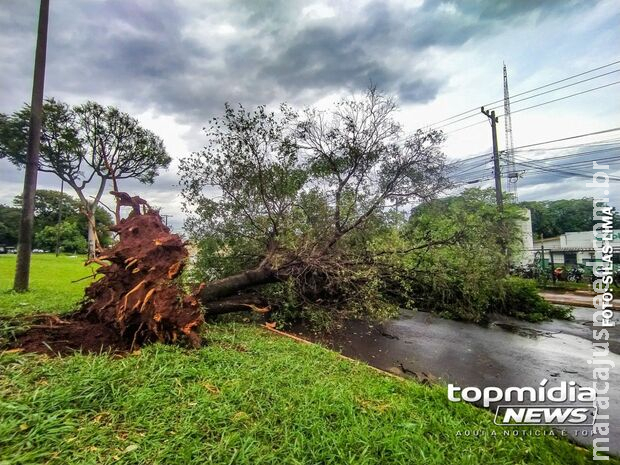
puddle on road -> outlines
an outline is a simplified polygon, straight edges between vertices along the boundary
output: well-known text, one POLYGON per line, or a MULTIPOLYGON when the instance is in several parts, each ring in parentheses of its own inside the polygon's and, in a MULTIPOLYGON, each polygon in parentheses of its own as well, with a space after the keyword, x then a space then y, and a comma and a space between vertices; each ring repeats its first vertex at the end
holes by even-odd
POLYGON ((507 331, 521 336, 526 337, 533 339, 537 339, 539 337, 553 337, 554 334, 560 333, 560 331, 551 331, 541 330, 533 328, 521 326, 515 324, 498 322, 493 322, 490 326, 495 326, 507 331))

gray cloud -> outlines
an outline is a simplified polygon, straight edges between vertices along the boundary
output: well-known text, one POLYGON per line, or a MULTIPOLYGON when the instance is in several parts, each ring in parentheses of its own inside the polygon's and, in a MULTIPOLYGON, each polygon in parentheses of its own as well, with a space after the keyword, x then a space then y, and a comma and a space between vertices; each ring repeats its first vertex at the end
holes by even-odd
MULTIPOLYGON (((404 103, 427 102, 435 98, 447 79, 433 76, 424 59, 425 52, 434 47, 456 47, 489 32, 507 18, 517 20, 529 14, 564 14, 587 2, 482 1, 458 3, 456 8, 447 3, 431 0, 416 8, 376 1, 366 5, 363 10, 346 18, 340 17, 309 20, 301 15, 305 2, 268 0, 255 2, 208 2, 197 5, 175 1, 127 1, 118 0, 83 2, 59 0, 52 4, 46 90, 49 95, 113 99, 127 102, 136 110, 151 107, 164 112, 180 115, 190 122, 218 113, 225 101, 261 104, 284 100, 306 104, 330 91, 364 89, 371 80, 384 90, 397 94, 404 103), (220 20, 237 28, 231 36, 223 38, 212 32, 220 20), (186 33, 192 26, 199 34, 186 33), (197 21, 203 21, 204 27, 196 26, 197 21)), ((30 72, 36 22, 36 2, 9 2, 0 18, 0 60, 9 67, 1 78, 3 87, 18 87, 22 92, 0 99, 0 109, 8 111, 28 98, 26 82, 30 72)))
MULTIPOLYGON (((555 16, 574 15, 597 2, 553 0, 543 2, 496 0, 457 2, 427 0, 419 7, 373 0, 360 8, 349 4, 334 16, 307 17, 302 14, 309 3, 295 0, 219 1, 198 2, 167 0, 96 0, 85 2, 53 0, 51 10, 46 87, 46 94, 76 103, 90 99, 113 103, 125 111, 140 112, 150 109, 171 116, 192 127, 187 137, 198 143, 203 137, 199 130, 212 115, 221 113, 224 102, 241 102, 248 106, 286 101, 296 104, 310 104, 329 93, 364 89, 372 81, 382 89, 397 95, 403 103, 425 103, 433 100, 444 88, 449 78, 435 71, 436 52, 475 43, 502 29, 555 16)), ((10 0, 4 2, 0 11, 0 111, 11 112, 29 100, 37 16, 37 2, 10 0)), ((128 186, 136 191, 150 193, 168 209, 177 203, 176 172, 164 172, 153 187, 128 186)), ((14 173, 2 175, 3 184, 8 187, 9 178, 17 177, 14 173)), ((51 188, 56 181, 42 177, 51 188)))
MULTIPOLYGON (((502 20, 516 18, 521 18, 528 15, 534 15, 537 17, 547 17, 551 15, 561 15, 569 13, 575 13, 579 10, 588 7, 592 7, 596 2, 585 0, 547 0, 543 1, 537 0, 473 0, 459 3, 459 8, 469 14, 474 15, 483 20, 487 19, 494 20, 502 20)), ((429 6, 444 3, 440 0, 428 0, 424 3, 429 6)))

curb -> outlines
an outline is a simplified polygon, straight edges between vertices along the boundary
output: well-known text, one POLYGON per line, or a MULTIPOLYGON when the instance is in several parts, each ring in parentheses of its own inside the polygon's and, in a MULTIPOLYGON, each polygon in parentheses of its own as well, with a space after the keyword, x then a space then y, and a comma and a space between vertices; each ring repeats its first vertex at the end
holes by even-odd
MULTIPOLYGON (((367 363, 344 355, 332 349, 325 348, 345 360, 366 366, 379 373, 391 377, 400 381, 415 381, 415 380, 403 376, 399 376, 391 372, 373 366, 367 363)), ((273 328, 265 324, 260 326, 261 328, 281 336, 287 337, 298 342, 305 344, 318 346, 318 344, 289 333, 273 328)))

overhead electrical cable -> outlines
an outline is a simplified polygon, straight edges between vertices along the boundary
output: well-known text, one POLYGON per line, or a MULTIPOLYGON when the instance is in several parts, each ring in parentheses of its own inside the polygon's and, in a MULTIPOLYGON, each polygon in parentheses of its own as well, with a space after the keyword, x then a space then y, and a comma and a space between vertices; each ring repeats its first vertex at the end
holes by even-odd
MULTIPOLYGON (((561 83, 568 81, 577 77, 583 76, 591 73, 620 63, 620 60, 619 60, 576 74, 572 75, 562 79, 554 81, 550 83, 515 94, 511 97, 514 98, 561 83)), ((444 119, 435 122, 427 125, 424 127, 433 127, 437 125, 451 120, 467 114, 471 112, 478 112, 481 106, 478 106, 444 119)), ((483 105, 486 107, 500 103, 504 101, 504 98, 483 105)))

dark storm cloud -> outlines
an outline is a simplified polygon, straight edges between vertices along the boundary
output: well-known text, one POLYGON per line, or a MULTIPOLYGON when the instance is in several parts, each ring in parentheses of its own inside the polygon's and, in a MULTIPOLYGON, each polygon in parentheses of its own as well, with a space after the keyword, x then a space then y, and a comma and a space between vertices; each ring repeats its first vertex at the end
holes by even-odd
MULTIPOLYGON (((554 15, 568 15, 595 3, 582 1, 486 1, 448 2, 427 0, 419 7, 376 1, 336 12, 336 16, 303 17, 303 11, 310 3, 296 0, 216 1, 134 0, 53 0, 51 6, 46 84, 46 95, 77 103, 90 99, 113 103, 125 111, 138 112, 150 109, 176 118, 190 127, 183 137, 191 147, 200 147, 204 138, 198 129, 212 116, 221 112, 224 102, 241 102, 248 106, 288 101, 297 104, 309 104, 331 92, 363 90, 371 81, 383 90, 397 95, 402 103, 423 103, 433 100, 442 90, 449 78, 434 71, 436 51, 457 48, 505 28, 554 15), (230 25, 228 32, 221 34, 217 32, 218 25, 230 25)), ((4 0, 0 10, 0 111, 12 112, 30 98, 38 1, 4 0)), ((163 173, 153 186, 130 185, 127 189, 142 193, 163 205, 176 203, 176 171, 172 169, 163 173)), ((0 162, 0 194, 8 199, 21 189, 20 173, 0 162)), ((57 188, 57 179, 41 175, 41 186, 57 188)), ((553 181, 553 175, 538 174, 539 178, 523 179, 524 190, 531 179, 553 181)))
MULTIPOLYGON (((446 81, 445 77, 433 76, 424 59, 424 52, 435 47, 457 47, 488 32, 507 19, 517 19, 534 12, 559 14, 578 7, 585 2, 482 1, 457 3, 455 8, 436 0, 428 1, 418 8, 373 1, 349 16, 311 20, 301 17, 305 2, 268 0, 252 2, 212 2, 192 4, 172 1, 125 1, 119 0, 76 2, 59 0, 52 3, 46 92, 53 95, 126 101, 136 110, 150 108, 181 116, 189 123, 220 111, 224 101, 241 102, 249 105, 287 100, 297 103, 309 103, 331 91, 364 89, 371 81, 387 92, 397 94, 404 103, 423 103, 434 99, 446 81), (202 18, 220 18, 238 29, 232 36, 222 41, 207 34, 215 22, 209 22, 197 37, 184 32, 202 18)), ((8 72, 0 80, 4 88, 16 88, 21 91, 1 98, 0 108, 6 110, 28 99, 28 76, 31 71, 36 23, 36 2, 11 1, 0 16, 0 58, 8 72)))
MULTIPOLYGON (((207 53, 205 47, 199 47, 180 36, 180 28, 185 21, 172 3, 127 2, 119 0, 74 3, 66 1, 53 2, 51 7, 46 80, 46 93, 82 96, 89 98, 107 96, 138 101, 142 99, 154 99, 170 76, 182 76, 189 71, 189 57, 202 58, 207 53)), ((0 51, 3 63, 8 53, 20 56, 21 67, 8 77, 14 81, 28 81, 34 45, 37 13, 35 2, 12 2, 6 15, 0 17, 0 28, 5 31, 2 35, 12 38, 11 51, 4 47, 0 51)))

